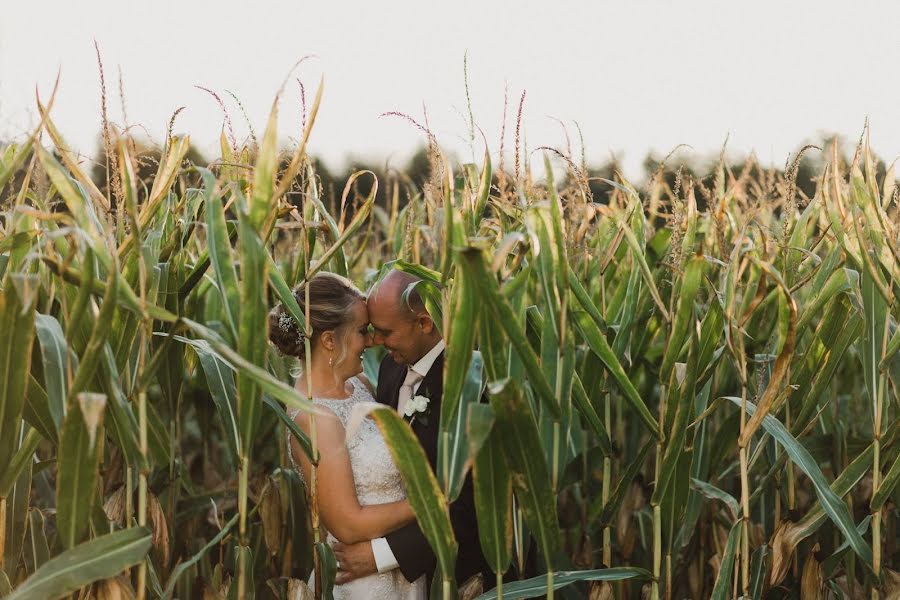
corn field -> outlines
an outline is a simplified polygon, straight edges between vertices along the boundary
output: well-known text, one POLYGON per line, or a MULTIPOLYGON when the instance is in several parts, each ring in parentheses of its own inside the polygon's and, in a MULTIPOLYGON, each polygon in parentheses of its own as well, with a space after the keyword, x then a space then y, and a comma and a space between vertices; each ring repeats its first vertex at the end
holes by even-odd
MULTIPOLYGON (((605 197, 593 197, 586 169, 565 152, 516 148, 513 173, 494 163, 488 147, 480 164, 453 164, 428 137, 431 174, 427 181, 361 171, 352 176, 336 203, 324 197, 308 149, 322 93, 321 84, 296 148, 279 150, 277 101, 261 138, 238 145, 223 134, 220 157, 208 166, 187 163, 188 136, 168 136, 155 172, 143 175, 137 146, 127 135, 106 137, 106 181, 93 181, 54 124, 50 102, 39 105, 41 122, 29 138, 0 147, 0 596, 15 600, 57 598, 331 598, 336 562, 318 523, 317 504, 286 456, 285 435, 292 433, 314 461, 317 446, 286 415, 288 408, 310 409, 292 359, 281 356, 268 342, 266 313, 279 301, 302 323, 306 320, 290 293, 321 269, 347 275, 364 290, 390 266, 418 275, 420 293, 448 343, 437 468, 430 468, 410 431, 395 414, 377 416, 439 565, 432 597, 527 598, 900 598, 898 387, 900 383, 900 210, 893 170, 879 165, 865 135, 851 160, 827 146, 812 197, 797 189, 798 154, 782 172, 749 160, 738 170, 722 159, 703 181, 661 167, 640 191, 622 177, 608 182, 605 197), (498 581, 452 582, 457 550, 447 511, 468 473, 473 478, 481 547, 498 581), (530 553, 539 570, 535 578, 503 582, 502 573, 522 571, 530 553), (316 568, 318 591, 304 584, 316 568)), ((366 353, 366 372, 377 377, 378 348, 366 353)))

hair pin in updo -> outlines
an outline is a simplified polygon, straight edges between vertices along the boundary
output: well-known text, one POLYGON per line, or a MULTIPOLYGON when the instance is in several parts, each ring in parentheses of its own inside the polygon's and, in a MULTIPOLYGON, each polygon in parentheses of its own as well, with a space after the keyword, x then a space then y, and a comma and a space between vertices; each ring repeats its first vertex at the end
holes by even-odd
MULTIPOLYGON (((285 332, 290 332, 291 328, 295 326, 295 322, 291 315, 285 311, 279 314, 278 325, 281 330, 285 332)), ((303 343, 305 339, 305 334, 300 327, 296 327, 298 336, 298 342, 303 343)))

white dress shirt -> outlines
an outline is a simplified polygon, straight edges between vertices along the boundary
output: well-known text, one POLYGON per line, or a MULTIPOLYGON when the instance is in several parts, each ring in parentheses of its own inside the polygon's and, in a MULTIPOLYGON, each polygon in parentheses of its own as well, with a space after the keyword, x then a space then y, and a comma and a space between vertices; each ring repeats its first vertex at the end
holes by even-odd
MULTIPOLYGON (((374 557, 377 569, 379 573, 384 573, 400 567, 386 539, 382 537, 374 539, 371 542, 374 557)), ((400 402, 408 401, 414 396, 422 379, 428 374, 438 356, 444 351, 446 346, 445 342, 442 338, 429 352, 408 369, 419 375, 415 388, 408 398, 399 398, 400 402)), ((398 411, 402 412, 403 407, 398 402, 398 411)))

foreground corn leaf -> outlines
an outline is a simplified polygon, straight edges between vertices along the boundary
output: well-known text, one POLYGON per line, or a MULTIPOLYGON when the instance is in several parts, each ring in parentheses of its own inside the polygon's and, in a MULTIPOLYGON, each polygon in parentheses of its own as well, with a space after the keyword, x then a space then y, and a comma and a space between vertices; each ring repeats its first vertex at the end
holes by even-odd
POLYGON ((4 289, 0 290, 0 329, 3 333, 0 343, 0 398, 0 476, 8 468, 9 462, 16 450, 20 420, 27 388, 32 354, 31 348, 35 333, 34 302, 22 298, 8 277, 4 289))
POLYGON ((264 369, 248 361, 225 343, 214 331, 200 324, 185 318, 184 323, 197 335, 203 339, 194 340, 175 335, 176 340, 193 345, 198 344, 221 360, 235 371, 256 382, 262 389, 273 397, 292 407, 308 411, 313 405, 291 387, 277 379, 264 369))
POLYGON ((560 541, 560 532, 558 523, 555 498, 552 491, 549 467, 540 441, 540 437, 534 417, 519 385, 513 379, 489 384, 489 395, 495 416, 495 430, 512 479, 512 484, 518 503, 546 561, 552 561, 560 541))
POLYGON ((420 527, 436 556, 438 565, 445 579, 452 579, 455 572, 458 545, 450 522, 447 498, 442 493, 426 457, 425 453, 408 424, 390 407, 379 407, 372 410, 372 414, 387 442, 394 460, 401 474, 408 497, 420 527))
MULTIPOLYGON (((268 263, 266 259, 266 251, 250 217, 246 216, 239 209, 239 235, 241 262, 241 290, 240 297, 242 306, 236 351, 250 363, 259 366, 264 366, 267 346, 267 300, 266 295, 268 263)), ((246 451, 250 448, 259 423, 261 412, 260 392, 257 382, 251 377, 239 371, 237 375, 237 411, 242 450, 246 451)))
POLYGON ((106 396, 82 392, 70 403, 60 440, 60 453, 59 476, 57 480, 57 496, 68 500, 57 507, 57 525, 60 538, 65 548, 70 549, 82 541, 86 535, 95 497, 98 468, 101 455, 97 439, 101 432, 101 424, 106 402, 106 396))
POLYGON ((63 597, 95 581, 110 578, 143 560, 151 546, 151 532, 145 528, 134 527, 129 529, 107 534, 69 549, 48 561, 31 576, 13 591, 7 600, 50 600, 63 597))
MULTIPOLYGON (((497 431, 492 428, 486 440, 476 455, 473 466, 473 481, 475 506, 478 524, 479 539, 484 556, 494 573, 503 574, 508 568, 511 556, 512 536, 512 484, 511 475, 504 458, 501 439, 497 431)), ((483 410, 470 410, 470 427, 476 420, 492 425, 493 417, 488 406, 475 406, 483 410)))
POLYGON ((467 414, 467 409, 460 409, 460 399, 472 359, 479 314, 477 291, 469 277, 462 271, 452 287, 451 298, 451 308, 448 317, 449 334, 445 354, 445 361, 443 395, 441 405, 441 417, 442 429, 447 429, 457 413, 467 414))
MULTIPOLYGON (((447 421, 441 416, 438 450, 438 481, 451 503, 455 501, 461 492, 469 466, 469 457, 472 449, 470 442, 469 427, 466 422, 470 414, 470 408, 480 402, 483 390, 483 361, 480 352, 469 353, 470 359, 463 372, 465 378, 458 401, 453 413, 448 416, 447 421)), ((442 414, 445 400, 446 396, 442 401, 442 414)), ((445 369, 449 369, 449 364, 445 363, 445 369)))
MULTIPOLYGON (((630 579, 645 580, 652 578, 651 573, 642 568, 630 567, 612 567, 614 568, 580 571, 562 571, 554 573, 554 589, 558 589, 580 581, 621 581, 630 579)), ((502 596, 506 600, 533 598, 545 595, 547 591, 546 579, 540 577, 504 585, 502 596)), ((475 600, 492 600, 499 597, 495 590, 478 596, 475 600)))

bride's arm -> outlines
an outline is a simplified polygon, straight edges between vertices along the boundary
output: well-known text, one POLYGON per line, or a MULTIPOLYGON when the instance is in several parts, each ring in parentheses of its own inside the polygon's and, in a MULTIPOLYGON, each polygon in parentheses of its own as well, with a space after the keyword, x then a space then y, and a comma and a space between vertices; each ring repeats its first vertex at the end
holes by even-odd
MULTIPOLYGON (((317 439, 320 457, 317 472, 317 492, 320 518, 328 531, 343 543, 348 544, 379 538, 415 520, 411 507, 406 500, 390 503, 361 506, 358 500, 349 456, 344 439, 344 428, 337 418, 330 413, 326 416, 316 416, 317 439)), ((291 445, 294 459, 302 467, 304 478, 308 483, 311 479, 311 463, 294 438, 291 445)), ((309 436, 309 414, 299 413, 294 421, 309 436)))

